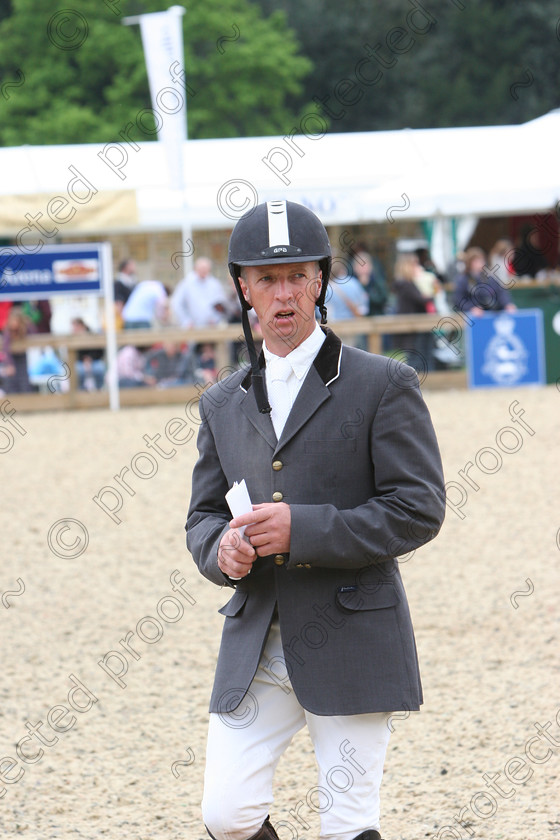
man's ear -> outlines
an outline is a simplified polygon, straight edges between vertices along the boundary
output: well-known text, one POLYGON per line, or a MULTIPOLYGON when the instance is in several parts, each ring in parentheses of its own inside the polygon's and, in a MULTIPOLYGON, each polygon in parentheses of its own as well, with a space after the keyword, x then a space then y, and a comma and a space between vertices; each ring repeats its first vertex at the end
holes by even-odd
POLYGON ((322 273, 321 269, 317 265, 317 271, 315 276, 311 277, 309 281, 306 285, 306 293, 309 298, 316 302, 320 295, 322 287, 322 273))
POLYGON ((251 305, 250 295, 248 287, 244 279, 240 275, 238 279, 241 290, 244 297, 248 304, 251 305))

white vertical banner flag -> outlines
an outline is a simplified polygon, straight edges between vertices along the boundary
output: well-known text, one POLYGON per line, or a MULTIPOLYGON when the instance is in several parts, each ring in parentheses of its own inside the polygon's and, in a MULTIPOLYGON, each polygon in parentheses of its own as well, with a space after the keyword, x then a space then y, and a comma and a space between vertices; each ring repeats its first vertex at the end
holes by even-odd
POLYGON ((183 159, 183 143, 187 138, 186 98, 183 43, 181 18, 185 11, 183 7, 173 6, 166 11, 139 15, 140 27, 149 83, 153 111, 159 140, 165 144, 171 186, 182 190, 184 186, 183 159))

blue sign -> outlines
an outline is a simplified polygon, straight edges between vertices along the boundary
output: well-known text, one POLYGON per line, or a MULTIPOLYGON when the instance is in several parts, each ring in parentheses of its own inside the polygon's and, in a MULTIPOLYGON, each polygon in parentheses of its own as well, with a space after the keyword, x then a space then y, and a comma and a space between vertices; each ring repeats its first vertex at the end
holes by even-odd
POLYGON ((545 383, 545 365, 543 319, 543 312, 537 308, 511 312, 486 313, 478 317, 472 317, 473 324, 467 331, 467 367, 469 387, 475 388, 486 387, 509 387, 545 383))
POLYGON ((76 245, 44 246, 35 253, 29 253, 23 249, 13 247, 5 248, 0 251, 0 300, 33 300, 49 298, 62 294, 73 295, 93 294, 99 296, 103 295, 104 285, 108 281, 103 256, 106 245, 100 244, 82 244, 76 245))

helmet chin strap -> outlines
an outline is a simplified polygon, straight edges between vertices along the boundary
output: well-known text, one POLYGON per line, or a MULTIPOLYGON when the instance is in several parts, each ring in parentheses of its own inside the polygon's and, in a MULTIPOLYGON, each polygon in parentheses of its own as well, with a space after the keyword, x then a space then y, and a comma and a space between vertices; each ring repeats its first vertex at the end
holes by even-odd
POLYGON ((321 325, 327 325, 327 308, 325 304, 326 287, 326 283, 323 285, 323 278, 321 273, 320 277, 319 292, 318 296, 316 300, 316 307, 318 308, 321 315, 321 325))
MULTIPOLYGON (((262 369, 260 368, 248 316, 248 307, 251 308, 251 303, 247 293, 244 294, 237 279, 237 287, 238 294, 242 307, 242 325, 250 360, 252 375, 252 385, 254 389, 254 394, 259 412, 265 414, 270 414, 271 408, 268 399, 265 376, 262 369)), ((324 300, 324 295, 321 287, 318 300, 316 304, 321 314, 321 325, 327 325, 327 310, 324 300)))
POLYGON ((249 354, 252 373, 252 384, 257 405, 259 412, 264 414, 272 412, 269 404, 266 387, 265 378, 262 370, 259 366, 257 354, 252 335, 251 327, 249 321, 247 308, 243 307, 242 312, 242 325, 249 354))

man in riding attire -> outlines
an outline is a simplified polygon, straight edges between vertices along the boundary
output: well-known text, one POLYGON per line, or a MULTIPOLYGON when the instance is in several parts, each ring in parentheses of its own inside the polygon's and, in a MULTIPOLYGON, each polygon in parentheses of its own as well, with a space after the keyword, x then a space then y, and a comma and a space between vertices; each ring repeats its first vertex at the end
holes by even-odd
POLYGON ((379 840, 379 792, 392 712, 418 710, 422 695, 412 623, 396 558, 435 538, 444 518, 444 484, 435 434, 413 370, 397 361, 345 346, 325 325, 331 250, 326 230, 315 214, 293 201, 275 201, 256 206, 239 220, 229 242, 229 267, 242 304, 251 368, 238 371, 203 393, 200 402, 199 458, 194 470, 186 542, 201 573, 215 584, 231 586, 234 594, 220 612, 226 616, 211 702, 203 810, 207 831, 214 840, 273 840, 278 837, 269 818, 274 770, 295 733, 307 724, 320 772, 312 800, 321 816, 321 840, 379 840), (232 519, 224 494, 245 478, 253 510, 232 519), (246 314, 254 306, 265 339, 260 359, 256 355, 246 314), (317 305, 323 327, 314 320, 317 305))

